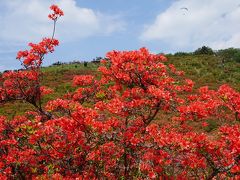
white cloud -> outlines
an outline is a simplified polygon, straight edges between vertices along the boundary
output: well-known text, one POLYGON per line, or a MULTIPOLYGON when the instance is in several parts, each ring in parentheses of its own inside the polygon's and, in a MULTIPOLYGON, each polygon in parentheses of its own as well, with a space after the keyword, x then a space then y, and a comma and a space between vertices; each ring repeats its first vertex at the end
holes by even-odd
POLYGON ((210 0, 181 0, 173 2, 170 7, 163 12, 158 15, 153 23, 154 24, 146 25, 144 30, 141 35, 140 39, 144 41, 159 41, 167 45, 170 49, 174 50, 181 49, 193 49, 203 45, 207 45, 215 49, 231 47, 240 47, 240 25, 239 21, 240 17, 240 2, 237 0, 210 0))
MULTIPOLYGON (((47 17, 50 11, 49 8, 53 1, 45 0, 12 0, 10 1, 0 1, 0 44, 6 44, 9 42, 14 43, 19 43, 38 40, 44 36, 50 36, 52 30, 51 21, 47 17)), ((77 6, 76 1, 74 0, 58 0, 54 1, 64 10, 65 15, 59 21, 57 27, 57 37, 60 37, 61 40, 70 41, 97 35, 107 35, 114 32, 124 29, 125 23, 116 15, 109 15, 99 12, 97 12, 91 9, 77 6)))

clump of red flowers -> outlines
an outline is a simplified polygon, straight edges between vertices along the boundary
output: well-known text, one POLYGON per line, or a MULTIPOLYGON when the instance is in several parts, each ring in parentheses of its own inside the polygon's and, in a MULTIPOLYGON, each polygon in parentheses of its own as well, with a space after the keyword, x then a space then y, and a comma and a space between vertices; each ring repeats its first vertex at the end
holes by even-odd
POLYGON ((37 66, 41 66, 43 58, 46 54, 50 52, 51 54, 54 50, 54 47, 59 45, 59 41, 57 39, 49 38, 43 38, 43 40, 37 44, 31 43, 29 43, 30 50, 20 51, 18 53, 16 58, 20 60, 23 59, 23 64, 26 66, 33 66, 33 67, 37 66))
POLYGON ((57 5, 53 5, 49 8, 53 11, 53 13, 48 15, 49 18, 53 20, 57 20, 58 17, 59 19, 59 17, 64 15, 64 13, 57 5))
MULTIPOLYGON (((211 90, 206 87, 199 88, 197 92, 193 93, 194 83, 191 79, 183 79, 184 72, 178 70, 172 65, 167 65, 165 56, 152 54, 145 48, 134 51, 112 51, 108 53, 106 59, 102 61, 98 71, 100 76, 89 75, 75 76, 72 84, 77 88, 75 92, 66 94, 66 98, 51 100, 44 106, 42 99, 46 94, 52 93, 51 89, 41 85, 42 74, 41 67, 43 58, 48 52, 52 52, 59 42, 53 38, 45 38, 38 44, 29 43, 31 49, 19 52, 16 58, 23 60, 22 64, 25 69, 21 71, 4 73, 0 80, 0 103, 4 103, 19 100, 32 105, 33 109, 20 116, 16 116, 11 119, 0 116, 0 179, 240 179, 240 139, 239 110, 240 93, 225 84, 217 90, 211 90), (224 119, 228 120, 233 125, 222 125, 214 138, 202 132, 194 132, 188 123, 189 121, 200 122, 206 127, 208 118, 217 121, 224 119)), ((54 13, 49 16, 55 22, 63 13, 56 5, 50 6, 54 13)))

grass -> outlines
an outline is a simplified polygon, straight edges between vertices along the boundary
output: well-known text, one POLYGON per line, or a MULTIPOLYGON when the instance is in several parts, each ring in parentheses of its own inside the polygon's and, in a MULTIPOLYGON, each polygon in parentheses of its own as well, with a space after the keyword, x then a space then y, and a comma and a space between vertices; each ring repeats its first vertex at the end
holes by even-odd
POLYGON ((185 71, 186 74, 185 77, 189 78, 196 82, 196 87, 204 86, 206 85, 214 89, 218 88, 221 85, 226 83, 231 85, 233 87, 239 91, 240 91, 240 63, 239 63, 232 61, 227 62, 223 65, 221 61, 217 56, 209 55, 187 55, 185 56, 169 56, 169 62, 167 63, 171 63, 173 64, 179 69, 185 71))

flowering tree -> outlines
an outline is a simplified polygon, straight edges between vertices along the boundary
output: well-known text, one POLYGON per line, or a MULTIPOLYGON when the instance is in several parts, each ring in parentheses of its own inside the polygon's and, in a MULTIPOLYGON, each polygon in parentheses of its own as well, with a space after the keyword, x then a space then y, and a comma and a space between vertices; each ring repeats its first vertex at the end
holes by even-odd
POLYGON ((240 178, 240 130, 239 126, 240 112, 240 94, 227 85, 223 85, 216 91, 203 87, 199 88, 198 92, 192 92, 195 83, 189 79, 184 79, 184 72, 177 70, 172 64, 166 65, 167 59, 162 55, 153 55, 145 48, 135 51, 115 51, 109 52, 101 63, 98 76, 88 75, 75 76, 73 81, 76 91, 70 94, 68 93, 64 99, 57 99, 50 101, 45 105, 41 104, 44 95, 50 93, 50 89, 41 86, 41 64, 46 54, 54 51, 54 47, 58 45, 58 41, 54 38, 55 26, 58 18, 64 14, 56 5, 50 6, 54 13, 49 16, 54 22, 53 38, 45 38, 38 44, 29 43, 30 50, 20 51, 17 57, 26 69, 22 71, 4 73, 1 79, 0 96, 0 103, 18 100, 23 100, 34 106, 34 111, 26 112, 24 116, 17 116, 10 120, 5 117, 0 117, 0 179, 71 179, 76 178, 85 179, 187 179, 240 178), (219 121, 223 119, 228 120, 233 125, 224 125, 219 128, 216 137, 194 131, 188 123, 192 121, 199 121, 206 125, 205 120, 210 118, 219 121))
POLYGON ((11 71, 3 74, 1 81, 3 83, 0 89, 0 103, 13 100, 24 100, 29 103, 33 105, 43 115, 50 117, 50 115, 43 111, 42 106, 42 96, 51 93, 51 89, 41 86, 40 82, 42 77, 41 68, 42 62, 46 54, 53 52, 55 47, 59 44, 58 40, 54 39, 55 29, 56 23, 59 17, 63 15, 63 11, 56 6, 57 5, 53 5, 49 8, 54 12, 51 14, 49 14, 49 18, 54 21, 54 26, 52 36, 51 38, 43 38, 42 41, 37 44, 29 43, 30 50, 19 51, 16 58, 20 61, 22 65, 25 70, 23 71, 19 71, 15 72, 11 71))

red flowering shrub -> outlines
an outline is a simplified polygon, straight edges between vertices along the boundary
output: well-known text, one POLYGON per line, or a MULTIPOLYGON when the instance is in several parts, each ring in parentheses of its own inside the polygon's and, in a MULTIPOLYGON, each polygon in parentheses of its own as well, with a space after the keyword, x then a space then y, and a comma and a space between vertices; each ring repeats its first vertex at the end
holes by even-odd
MULTIPOLYGON (((22 71, 4 73, 0 80, 0 102, 4 103, 9 101, 22 100, 33 105, 36 111, 26 112, 24 116, 17 116, 9 120, 5 117, 0 117, 0 179, 134 179, 185 179, 240 178, 240 127, 239 122, 240 104, 240 94, 225 84, 216 91, 210 90, 206 87, 200 88, 196 94, 192 92, 194 84, 193 80, 183 78, 184 73, 177 70, 173 65, 165 65, 166 58, 162 55, 156 55, 149 53, 145 47, 137 51, 113 51, 108 53, 106 59, 102 61, 99 70, 101 78, 89 75, 77 76, 73 79, 73 85, 79 87, 75 92, 67 95, 65 99, 58 99, 48 102, 44 107, 41 100, 45 94, 51 93, 50 89, 41 85, 41 66, 44 56, 48 53, 54 51, 54 47, 58 45, 58 41, 53 38, 44 38, 39 44, 30 43, 30 50, 20 51, 17 57, 26 69, 22 71), (225 125, 219 128, 215 138, 207 134, 195 132, 188 126, 188 121, 200 121, 207 126, 205 119, 213 118, 217 121, 223 119, 229 119, 234 125, 225 125)), ((63 15, 63 11, 54 5, 50 8, 54 11, 48 17, 54 21, 54 27, 58 18, 63 15)))

